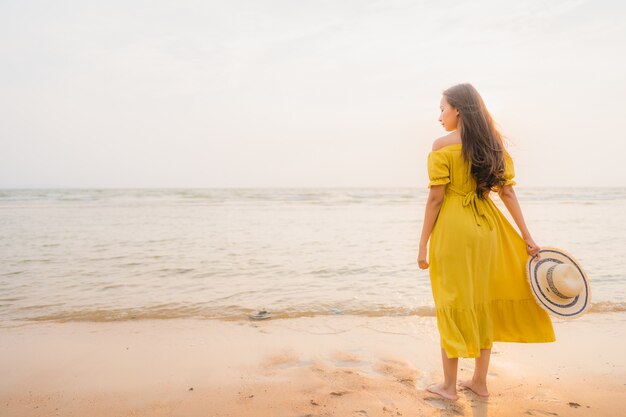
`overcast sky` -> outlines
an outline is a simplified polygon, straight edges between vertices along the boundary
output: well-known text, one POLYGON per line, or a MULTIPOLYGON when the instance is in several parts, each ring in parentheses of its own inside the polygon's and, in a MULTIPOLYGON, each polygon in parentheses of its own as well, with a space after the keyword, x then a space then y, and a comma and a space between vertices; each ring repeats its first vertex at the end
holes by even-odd
POLYGON ((510 144, 509 151, 515 160, 517 187, 560 186, 626 186, 626 137, 623 124, 626 105, 626 6, 620 1, 354 1, 255 0, 201 1, 0 1, 0 188, 91 187, 427 187, 426 157, 434 140, 445 133, 437 121, 442 90, 458 82, 470 82, 479 90, 510 144))

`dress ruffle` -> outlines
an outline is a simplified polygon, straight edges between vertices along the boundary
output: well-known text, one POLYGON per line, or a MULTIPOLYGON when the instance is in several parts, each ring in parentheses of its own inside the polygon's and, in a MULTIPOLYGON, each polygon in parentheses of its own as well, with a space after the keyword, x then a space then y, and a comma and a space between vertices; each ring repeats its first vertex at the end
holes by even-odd
POLYGON ((533 343, 553 342, 556 340, 553 328, 544 326, 545 313, 532 298, 523 300, 492 300, 488 303, 475 304, 473 308, 451 307, 436 307, 437 322, 440 335, 447 335, 440 338, 441 344, 449 358, 460 357, 475 358, 480 356, 480 349, 491 349, 494 342, 510 342, 533 343))

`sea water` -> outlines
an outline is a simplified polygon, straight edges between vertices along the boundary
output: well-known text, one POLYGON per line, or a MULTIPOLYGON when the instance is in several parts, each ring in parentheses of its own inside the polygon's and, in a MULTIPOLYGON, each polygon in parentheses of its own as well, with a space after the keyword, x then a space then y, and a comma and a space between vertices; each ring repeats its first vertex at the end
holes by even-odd
MULTIPOLYGON (((0 325, 37 321, 105 321, 187 317, 230 320, 249 320, 249 314, 264 310, 279 318, 343 314, 370 316, 420 315, 435 316, 428 272, 417 267, 417 253, 428 189, 417 188, 236 189, 88 189, 0 190, 0 325)), ((531 188, 515 187, 525 220, 537 244, 565 249, 581 263, 592 284, 592 313, 599 311, 626 311, 626 188, 531 188)), ((517 230, 503 203, 491 192, 491 198, 517 230)))

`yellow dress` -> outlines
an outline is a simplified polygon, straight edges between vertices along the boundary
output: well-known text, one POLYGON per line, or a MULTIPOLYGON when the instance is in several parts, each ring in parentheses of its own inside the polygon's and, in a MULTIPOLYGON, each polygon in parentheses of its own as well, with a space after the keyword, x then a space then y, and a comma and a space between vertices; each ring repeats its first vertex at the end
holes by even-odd
MULTIPOLYGON (((445 197, 430 237, 429 252, 429 265, 431 286, 435 304, 437 321, 441 345, 448 358, 463 357, 480 357, 480 349, 491 349, 494 341, 535 343, 556 341, 550 316, 534 300, 525 272, 525 265, 528 258, 525 241, 495 204, 489 196, 479 200, 475 191, 476 181, 470 174, 470 164, 462 160, 462 144, 453 144, 428 153, 429 186, 446 184, 445 197)), ((505 151, 505 171, 506 185, 515 185, 513 161, 505 151)))

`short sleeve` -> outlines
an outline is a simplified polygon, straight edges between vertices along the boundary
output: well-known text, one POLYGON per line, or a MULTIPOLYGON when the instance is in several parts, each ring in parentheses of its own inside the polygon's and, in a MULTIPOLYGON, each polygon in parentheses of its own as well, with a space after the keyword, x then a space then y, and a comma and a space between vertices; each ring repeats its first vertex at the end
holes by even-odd
POLYGON ((513 160, 507 152, 506 151, 504 155, 505 167, 504 176, 505 182, 503 185, 509 185, 513 186, 517 184, 513 179, 515 175, 514 166, 513 160))
POLYGON ((445 153, 433 151, 428 154, 428 158, 427 163, 429 180, 428 189, 433 185, 444 185, 450 182, 450 175, 449 164, 445 153))

